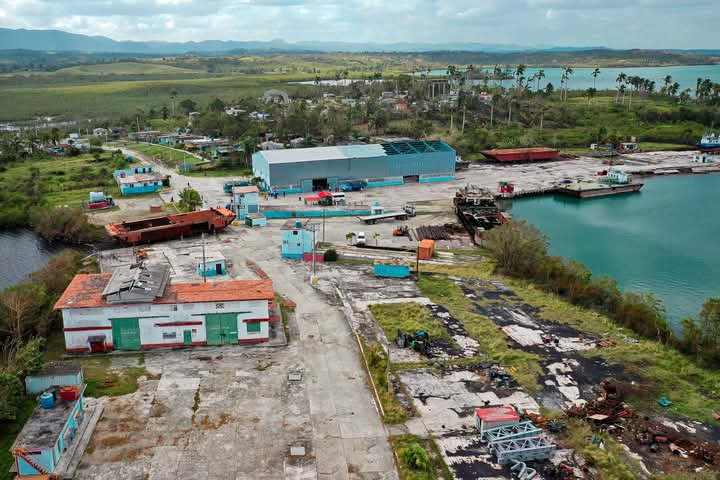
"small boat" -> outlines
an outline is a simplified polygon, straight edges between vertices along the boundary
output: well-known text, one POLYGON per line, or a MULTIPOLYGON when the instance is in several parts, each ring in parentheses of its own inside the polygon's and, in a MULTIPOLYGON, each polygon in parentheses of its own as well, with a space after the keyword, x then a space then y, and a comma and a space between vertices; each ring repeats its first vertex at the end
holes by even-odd
POLYGON ((720 152, 720 135, 712 133, 706 133, 701 139, 698 143, 697 146, 700 151, 705 153, 712 152, 720 152))

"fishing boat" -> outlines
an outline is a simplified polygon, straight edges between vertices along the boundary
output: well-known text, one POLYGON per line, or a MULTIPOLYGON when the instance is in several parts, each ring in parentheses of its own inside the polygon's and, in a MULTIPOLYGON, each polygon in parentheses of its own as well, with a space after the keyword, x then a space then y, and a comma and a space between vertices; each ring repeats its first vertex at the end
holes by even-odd
POLYGON ((712 133, 706 133, 697 144, 698 149, 702 152, 708 153, 711 152, 716 152, 720 153, 720 135, 712 133))
POLYGON ((201 233, 211 233, 224 228, 231 224, 236 217, 234 213, 227 209, 218 207, 204 210, 181 214, 169 214, 140 220, 109 224, 105 226, 106 231, 113 237, 123 242, 131 244, 143 243, 181 237, 201 233))

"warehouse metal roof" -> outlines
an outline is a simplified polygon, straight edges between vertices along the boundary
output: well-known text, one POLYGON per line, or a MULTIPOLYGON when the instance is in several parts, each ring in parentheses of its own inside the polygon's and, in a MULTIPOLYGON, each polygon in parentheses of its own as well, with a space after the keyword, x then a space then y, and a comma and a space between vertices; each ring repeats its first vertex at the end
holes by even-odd
POLYGON ((258 151, 269 164, 276 164, 295 163, 328 160, 339 160, 388 156, 403 154, 410 154, 454 151, 442 141, 430 140, 426 141, 391 142, 379 144, 338 146, 332 147, 322 147, 258 151))

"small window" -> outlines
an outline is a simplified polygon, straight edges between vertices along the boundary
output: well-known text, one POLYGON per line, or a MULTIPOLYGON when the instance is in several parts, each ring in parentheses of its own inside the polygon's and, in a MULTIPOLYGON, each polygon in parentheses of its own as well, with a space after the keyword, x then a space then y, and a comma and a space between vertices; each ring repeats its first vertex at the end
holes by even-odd
POLYGON ((293 231, 293 235, 297 236, 298 235, 298 231, 293 231))
POLYGON ((261 322, 250 322, 246 323, 247 327, 247 332, 250 333, 259 333, 261 330, 261 322))
POLYGON ((163 332, 162 336, 163 340, 177 339, 177 333, 175 332, 163 332))
POLYGON ((151 306, 149 305, 142 305, 137 309, 140 311, 146 312, 151 310, 151 306))
POLYGON ((224 309, 224 303, 216 303, 215 308, 218 309, 224 309))
POLYGON ((178 305, 174 304, 176 305, 171 305, 170 309, 173 311, 177 311, 178 309, 178 305))

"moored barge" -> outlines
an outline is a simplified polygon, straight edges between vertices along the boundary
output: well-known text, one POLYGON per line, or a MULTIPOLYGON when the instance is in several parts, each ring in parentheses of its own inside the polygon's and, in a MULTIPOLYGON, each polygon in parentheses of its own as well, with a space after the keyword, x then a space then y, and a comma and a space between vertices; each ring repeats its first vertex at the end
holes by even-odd
POLYGON ((561 152, 557 149, 542 147, 535 147, 532 148, 498 149, 480 151, 488 159, 500 162, 542 161, 556 159, 561 152))
POLYGON ((506 217, 498 206, 494 194, 488 190, 473 185, 469 185, 456 192, 456 195, 453 201, 457 217, 463 225, 470 235, 474 243, 479 244, 481 243, 483 232, 500 225, 506 221, 506 217))
POLYGON ((579 182, 561 186, 556 189, 557 193, 579 198, 588 198, 639 192, 643 185, 642 183, 620 184, 616 184, 593 182, 579 182))
POLYGON ((169 214, 140 220, 109 224, 105 226, 106 231, 113 237, 123 242, 131 244, 151 242, 201 233, 211 233, 224 228, 231 224, 236 217, 234 213, 227 209, 218 207, 204 210, 181 214, 169 214))

